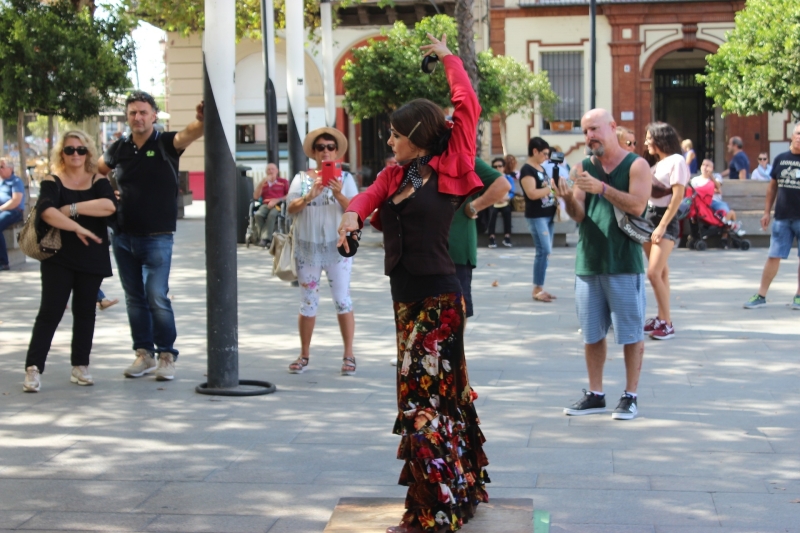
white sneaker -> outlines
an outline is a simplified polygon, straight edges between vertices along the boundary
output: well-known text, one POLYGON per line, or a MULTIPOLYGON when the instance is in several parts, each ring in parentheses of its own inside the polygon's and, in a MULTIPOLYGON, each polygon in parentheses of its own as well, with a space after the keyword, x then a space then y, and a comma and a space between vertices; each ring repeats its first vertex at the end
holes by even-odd
POLYGON ((32 365, 26 368, 26 375, 23 384, 23 392, 39 392, 41 384, 39 368, 34 365, 32 365))
POLYGON ((167 352, 159 353, 158 360, 158 366, 156 370, 156 381, 166 381, 174 379, 175 369, 173 354, 167 352))
POLYGON ((88 370, 88 366, 73 366, 72 368, 70 380, 71 382, 81 386, 90 386, 94 384, 93 379, 88 370))
POLYGON ((156 362, 151 352, 145 349, 136 349, 136 360, 124 371, 124 375, 131 378, 140 377, 148 373, 150 373, 156 370, 156 362))

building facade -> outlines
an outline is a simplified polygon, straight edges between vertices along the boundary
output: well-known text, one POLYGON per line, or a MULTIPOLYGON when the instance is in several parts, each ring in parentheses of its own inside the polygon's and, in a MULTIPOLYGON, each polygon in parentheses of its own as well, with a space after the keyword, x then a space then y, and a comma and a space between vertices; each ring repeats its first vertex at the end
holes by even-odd
MULTIPOLYGON (((789 113, 765 114, 752 117, 722 116, 695 78, 706 66, 706 56, 716 51, 734 26, 734 14, 744 7, 744 0, 598 0, 596 23, 596 105, 610 110, 619 124, 635 131, 641 152, 646 124, 657 119, 672 123, 683 137, 692 140, 699 157, 712 159, 720 171, 727 163, 726 143, 729 136, 740 136, 753 166, 761 150, 774 154, 786 149, 791 126, 789 113)), ((483 0, 475 2, 476 50, 492 48, 496 54, 511 55, 535 71, 547 70, 553 87, 561 99, 552 122, 538 115, 509 117, 507 150, 518 157, 525 157, 529 138, 538 135, 562 149, 572 164, 583 157, 583 136, 580 130, 580 118, 589 108, 592 88, 589 74, 591 53, 589 0, 483 0)), ((437 12, 453 14, 454 0, 396 0, 394 8, 381 8, 372 0, 358 6, 339 10, 340 24, 334 31, 336 125, 351 141, 347 161, 367 183, 382 166, 388 127, 384 116, 354 124, 343 109, 342 68, 353 49, 381 36, 381 30, 399 19, 410 25, 437 12)), ((261 42, 244 39, 236 47, 237 160, 255 168, 264 167, 266 132, 264 116, 264 73, 261 42)), ((180 129, 193 119, 195 104, 202 99, 202 53, 200 36, 182 37, 169 33, 166 50, 167 102, 171 129, 180 129)), ((305 55, 305 80, 308 129, 324 125, 323 58, 316 44, 308 42, 305 55)), ((281 38, 276 45, 276 84, 282 152, 286 150, 286 94, 285 41, 281 38)), ((194 143, 181 160, 181 168, 199 176, 203 170, 203 142, 194 143)), ((502 154, 498 121, 487 126, 482 153, 486 157, 502 154)))

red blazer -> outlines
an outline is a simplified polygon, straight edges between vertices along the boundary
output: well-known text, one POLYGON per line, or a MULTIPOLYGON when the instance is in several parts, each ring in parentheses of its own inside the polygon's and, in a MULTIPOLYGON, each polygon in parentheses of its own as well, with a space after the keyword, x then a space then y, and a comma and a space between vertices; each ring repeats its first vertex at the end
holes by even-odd
MULTIPOLYGON (((482 182, 474 171, 476 148, 477 127, 481 109, 477 98, 460 58, 454 55, 448 55, 442 59, 451 92, 451 100, 454 106, 452 133, 447 148, 443 154, 433 157, 428 164, 438 175, 438 190, 442 193, 460 196, 468 196, 483 188, 482 182)), ((352 199, 346 211, 358 213, 359 223, 363 228, 363 221, 385 201, 397 191, 408 165, 402 166, 387 167, 378 174, 375 181, 369 188, 352 199)), ((372 218, 372 226, 381 231, 378 212, 372 218)))

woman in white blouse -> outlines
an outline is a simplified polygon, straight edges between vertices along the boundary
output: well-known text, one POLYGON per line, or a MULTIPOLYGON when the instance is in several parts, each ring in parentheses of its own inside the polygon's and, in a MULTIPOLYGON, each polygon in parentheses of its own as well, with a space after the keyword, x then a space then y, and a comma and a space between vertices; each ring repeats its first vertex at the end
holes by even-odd
POLYGON ((347 151, 347 138, 336 129, 324 127, 311 131, 305 138, 303 146, 305 155, 316 160, 316 169, 298 173, 292 181, 287 197, 289 214, 294 217, 294 248, 301 298, 298 326, 301 342, 301 352, 298 358, 289 365, 289 372, 298 374, 303 372, 309 363, 310 347, 319 300, 319 292, 323 270, 325 271, 332 294, 344 345, 342 375, 354 375, 356 371, 356 362, 353 352, 353 341, 355 325, 350 290, 352 259, 343 257, 337 251, 338 228, 339 222, 350 201, 359 191, 351 173, 343 172, 340 178, 324 182, 322 172, 323 162, 340 160, 347 151))
POLYGON ((656 159, 656 164, 652 167, 653 185, 646 216, 655 226, 650 243, 644 243, 644 249, 648 259, 648 278, 653 288, 658 307, 658 315, 645 321, 644 331, 654 339, 665 340, 673 338, 675 333, 670 314, 670 293, 668 259, 679 238, 680 230, 678 221, 675 217, 684 195, 685 187, 690 177, 690 171, 682 152, 680 138, 673 127, 663 122, 658 122, 647 125, 645 145, 650 155, 656 159))

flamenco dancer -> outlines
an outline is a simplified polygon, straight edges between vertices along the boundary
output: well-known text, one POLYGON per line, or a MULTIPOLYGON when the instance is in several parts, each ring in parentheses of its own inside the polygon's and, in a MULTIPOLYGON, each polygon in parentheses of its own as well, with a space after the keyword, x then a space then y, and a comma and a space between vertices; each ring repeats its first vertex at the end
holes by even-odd
POLYGON ((454 108, 451 125, 447 122, 443 109, 427 99, 412 100, 390 115, 391 133, 388 142, 401 166, 389 167, 380 172, 372 186, 351 201, 340 223, 338 245, 349 251, 346 234, 360 230, 366 217, 377 208, 371 224, 384 232, 385 274, 389 276, 396 325, 398 350, 397 381, 398 414, 393 432, 402 436, 397 457, 405 462, 398 483, 408 487, 404 514, 399 525, 388 528, 386 533, 411 533, 456 531, 473 516, 478 503, 489 501, 485 486, 489 481, 484 467, 489 463, 482 448, 484 441, 473 401, 477 396, 469 385, 463 342, 465 323, 464 301, 454 265, 448 254, 449 227, 457 209, 465 209, 464 199, 483 187, 474 171, 476 132, 481 108, 460 59, 448 50, 445 36, 440 40, 428 34, 431 44, 421 47, 426 55, 436 54, 444 66, 454 108))

